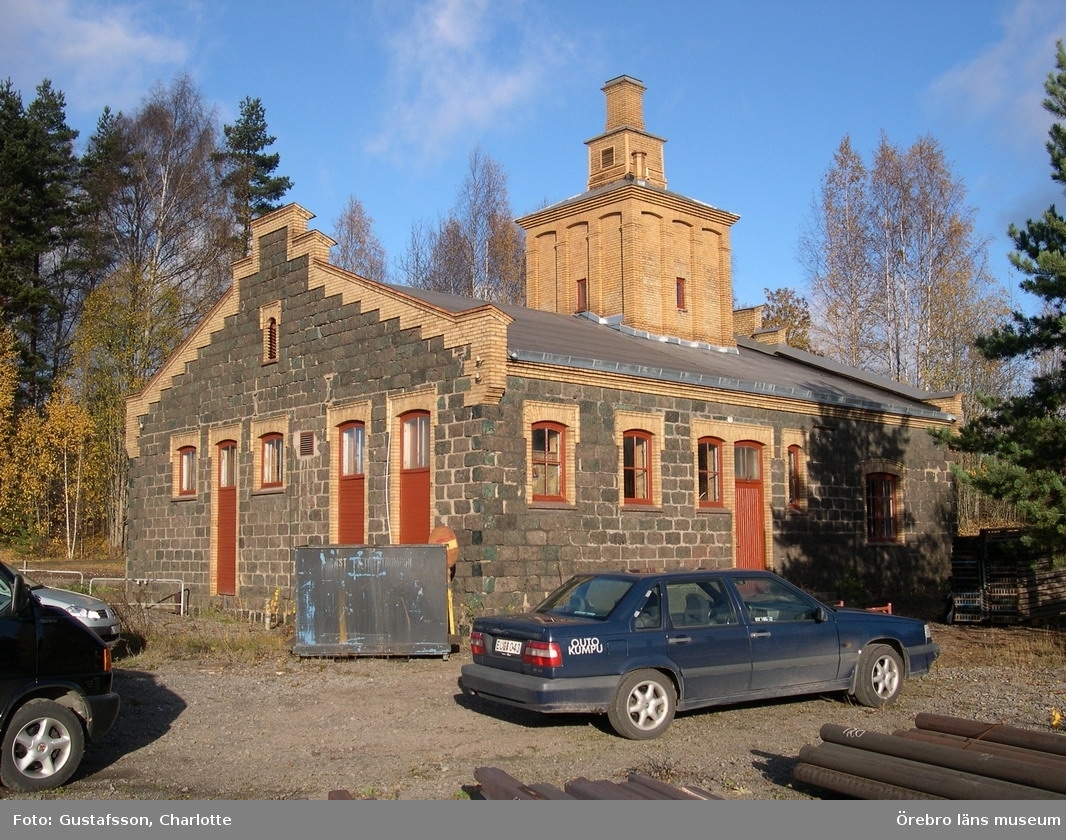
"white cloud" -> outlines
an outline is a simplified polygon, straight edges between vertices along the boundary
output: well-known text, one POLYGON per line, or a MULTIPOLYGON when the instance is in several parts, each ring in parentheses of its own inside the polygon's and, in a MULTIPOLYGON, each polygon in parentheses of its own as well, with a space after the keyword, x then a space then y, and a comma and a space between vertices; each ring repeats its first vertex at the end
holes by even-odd
POLYGON ((543 16, 519 2, 495 3, 485 0, 429 0, 415 5, 383 5, 382 19, 387 19, 386 49, 388 56, 387 94, 392 103, 382 115, 383 125, 371 144, 372 150, 400 157, 435 158, 453 150, 456 138, 514 118, 536 96, 538 85, 548 78, 568 48, 564 39, 540 30, 536 21, 543 16), (403 10, 403 20, 396 19, 395 9, 403 10))
POLYGON ((931 107, 951 114, 958 120, 984 123, 993 120, 1001 134, 1001 139, 1019 149, 1043 144, 1051 119, 1041 106, 1044 97, 1043 82, 1054 67, 1056 39, 1066 39, 1066 4, 1044 0, 1021 0, 1005 12, 1002 19, 1002 37, 967 63, 952 68, 930 87, 928 100, 931 107))
POLYGON ((41 79, 48 78, 67 95, 68 106, 77 104, 89 111, 99 111, 106 103, 118 108, 127 106, 140 97, 153 81, 180 68, 188 58, 189 50, 182 40, 151 32, 159 23, 141 19, 160 7, 68 0, 0 0, 0 77, 9 78, 27 99, 41 79))

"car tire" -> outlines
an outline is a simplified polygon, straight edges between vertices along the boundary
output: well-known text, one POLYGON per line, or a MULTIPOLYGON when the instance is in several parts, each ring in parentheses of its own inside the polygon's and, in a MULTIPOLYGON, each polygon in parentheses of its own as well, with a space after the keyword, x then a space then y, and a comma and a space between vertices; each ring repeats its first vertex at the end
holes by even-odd
POLYGON ((34 699, 22 706, 11 716, 4 736, 0 758, 0 781, 10 789, 25 792, 43 791, 61 786, 71 777, 79 765, 84 754, 85 736, 81 721, 75 713, 68 708, 50 700, 34 699))
POLYGON ((676 693, 671 679, 657 670, 646 669, 633 672, 625 676, 620 683, 608 711, 608 717, 612 728, 620 735, 631 740, 643 740, 655 738, 662 734, 673 720, 676 706, 676 693))
POLYGON ((854 697, 863 705, 874 708, 883 707, 895 702, 902 687, 904 676, 903 662, 898 652, 889 645, 876 644, 868 647, 859 660, 854 693, 854 697))

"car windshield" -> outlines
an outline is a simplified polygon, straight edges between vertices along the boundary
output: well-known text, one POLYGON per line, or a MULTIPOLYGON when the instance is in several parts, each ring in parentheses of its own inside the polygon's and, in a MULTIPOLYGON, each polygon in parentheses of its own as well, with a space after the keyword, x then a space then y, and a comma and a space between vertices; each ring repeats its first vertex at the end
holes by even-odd
POLYGON ((579 576, 572 579, 554 592, 534 610, 538 613, 559 616, 568 616, 604 620, 611 614, 619 602, 633 586, 633 580, 604 577, 591 577, 579 576))

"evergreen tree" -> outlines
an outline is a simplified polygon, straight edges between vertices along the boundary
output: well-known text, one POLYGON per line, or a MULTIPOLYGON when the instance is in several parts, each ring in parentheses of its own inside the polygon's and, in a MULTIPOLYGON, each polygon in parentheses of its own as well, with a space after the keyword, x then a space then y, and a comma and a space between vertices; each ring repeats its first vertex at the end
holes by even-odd
MULTIPOLYGON (((1037 220, 1028 220, 1024 229, 1009 228, 1016 250, 1011 255, 1012 262, 1025 276, 1019 286, 1042 301, 1039 313, 1030 315, 1014 311, 1010 321, 978 339, 977 346, 988 359, 1004 361, 1026 360, 1036 369, 1028 392, 1014 397, 984 400, 985 412, 965 424, 950 442, 954 448, 984 456, 976 466, 960 473, 960 477, 994 498, 1012 501, 1030 526, 1030 541, 1062 557, 1066 551, 1066 356, 1062 352, 1066 345, 1066 222, 1053 205, 1037 220)), ((1045 109, 1059 119, 1066 117, 1066 53, 1060 40, 1057 47, 1057 72, 1050 73, 1045 83, 1045 109)), ((1058 121, 1050 128, 1048 146, 1053 180, 1066 185, 1066 128, 1058 121)))
POLYGON ((77 185, 77 162, 72 145, 78 133, 66 124, 64 96, 46 80, 37 87, 35 99, 26 108, 9 80, 0 84, 0 310, 13 329, 20 360, 20 403, 40 404, 47 396, 64 354, 63 303, 60 286, 64 281, 63 244, 71 234, 75 217, 74 196, 77 185))
POLYGON ((245 97, 240 104, 240 117, 236 123, 223 126, 225 141, 223 148, 214 156, 224 169, 222 184, 231 196, 231 204, 241 238, 237 245, 238 256, 246 256, 250 249, 250 227, 252 219, 277 208, 279 200, 294 186, 289 177, 272 175, 280 163, 280 153, 267 154, 263 151, 275 143, 276 137, 268 135, 264 108, 260 99, 245 97))

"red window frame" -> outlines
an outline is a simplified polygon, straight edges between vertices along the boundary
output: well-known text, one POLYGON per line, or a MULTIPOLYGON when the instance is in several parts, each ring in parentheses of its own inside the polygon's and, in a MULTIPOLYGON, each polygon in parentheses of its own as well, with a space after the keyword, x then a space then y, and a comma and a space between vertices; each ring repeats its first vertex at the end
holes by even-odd
POLYGON ((558 423, 544 421, 533 424, 531 438, 532 494, 533 501, 566 501, 566 426, 558 423), (553 472, 556 476, 555 485, 556 493, 548 492, 552 485, 550 477, 553 472), (551 444, 553 437, 557 443, 553 452, 551 444))
POLYGON ((676 277, 676 306, 678 310, 686 310, 686 280, 682 277, 676 277))
POLYGON ((196 488, 197 451, 195 446, 183 446, 178 451, 179 474, 178 491, 178 496, 196 496, 196 488))
POLYGON ((723 440, 712 437, 703 437, 698 440, 697 463, 699 503, 699 507, 724 507, 722 488, 722 468, 723 440), (714 456, 712 466, 710 456, 712 452, 714 456))
POLYGON ((583 278, 576 281, 576 312, 585 312, 588 310, 587 279, 583 278))
POLYGON ((261 437, 261 457, 260 486, 265 489, 278 488, 283 485, 284 473, 283 465, 284 455, 284 436, 280 433, 271 433, 261 437))
POLYGON ((627 505, 649 505, 653 503, 652 494, 653 479, 652 462, 652 447, 655 436, 644 430, 628 430, 623 433, 623 502, 627 505))
POLYGON ((340 457, 340 476, 342 480, 363 478, 365 471, 365 423, 354 421, 343 424, 339 427, 340 457))

